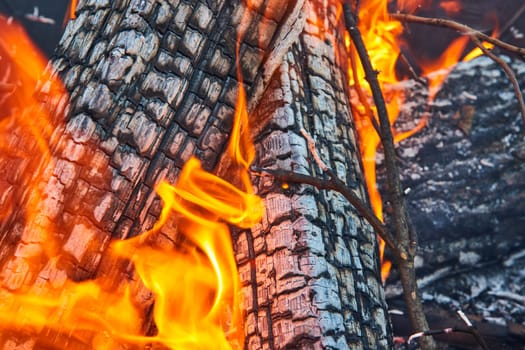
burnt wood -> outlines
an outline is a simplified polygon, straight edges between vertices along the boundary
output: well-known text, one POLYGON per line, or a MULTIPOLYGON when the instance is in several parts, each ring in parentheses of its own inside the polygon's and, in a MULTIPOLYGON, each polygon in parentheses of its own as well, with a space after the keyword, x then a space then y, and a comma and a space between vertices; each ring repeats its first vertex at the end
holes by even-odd
MULTIPOLYGON (((430 106, 426 101, 428 95, 426 87, 418 82, 405 82, 407 98, 396 126, 403 131, 415 126, 424 116, 428 118, 427 126, 419 133, 399 143, 397 151, 408 207, 419 238, 419 248, 416 264, 420 287, 427 305, 453 313, 457 308, 481 317, 488 323, 504 325, 508 323, 523 324, 525 320, 525 300, 523 292, 525 261, 525 237, 523 230, 525 226, 525 145, 524 128, 511 85, 501 68, 485 56, 470 62, 462 63, 453 69, 430 106)), ((395 305, 400 291, 395 271, 387 283, 389 303, 395 305)), ((525 82, 525 63, 519 59, 511 60, 507 58, 523 89, 525 82)), ((501 336, 500 348, 509 348, 505 341, 501 336)))
MULTIPOLYGON (((117 263, 105 254, 111 239, 127 239, 153 226, 162 206, 152 187, 161 178, 175 183, 181 168, 192 154, 200 159, 206 169, 222 172, 222 153, 229 138, 239 83, 236 76, 235 44, 242 15, 250 14, 240 48, 240 63, 253 121, 259 166, 280 167, 313 174, 318 171, 308 158, 307 144, 297 133, 302 126, 318 139, 320 152, 341 178, 354 186, 356 194, 364 198, 361 173, 349 109, 344 52, 340 52, 343 36, 335 8, 322 1, 263 1, 250 10, 240 1, 148 1, 138 0, 104 1, 80 0, 76 20, 69 22, 52 63, 70 92, 70 105, 51 103, 49 108, 55 108, 55 129, 52 140, 52 163, 34 165, 44 176, 41 185, 48 193, 42 221, 24 222, 23 213, 14 212, 3 224, 0 263, 2 288, 9 290, 60 288, 59 282, 52 284, 49 276, 64 275, 76 281, 108 276, 116 286, 122 281, 134 281, 136 277, 128 264, 117 263), (26 248, 42 244, 42 237, 30 235, 37 226, 51 220, 55 225, 56 255, 52 262, 26 248), (65 113, 66 125, 60 122, 65 113)), ((234 232, 235 249, 245 297, 247 349, 389 349, 391 332, 379 274, 376 239, 372 230, 340 196, 300 186, 284 190, 280 184, 257 177, 255 182, 268 210, 262 223, 249 232, 234 232)), ((92 337, 85 335, 78 339, 45 331, 40 334, 2 334, 3 346, 42 348, 91 348, 92 337)), ((148 310, 154 302, 150 294, 138 285, 140 303, 148 310)), ((20 191, 20 204, 27 200, 23 183, 13 183, 20 191)), ((149 320, 145 320, 144 332, 156 332, 149 320)), ((14 163, 11 167, 20 172, 33 170, 14 163)))

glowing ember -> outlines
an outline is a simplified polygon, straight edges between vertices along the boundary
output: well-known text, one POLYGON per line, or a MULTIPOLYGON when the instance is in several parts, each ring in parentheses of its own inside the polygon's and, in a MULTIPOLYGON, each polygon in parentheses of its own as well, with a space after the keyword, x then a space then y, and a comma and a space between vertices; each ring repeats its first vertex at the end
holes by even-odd
MULTIPOLYGON (((51 177, 33 176, 37 180, 26 184, 32 194, 24 211, 28 214, 24 234, 37 237, 36 242, 52 242, 43 249, 38 244, 19 246, 36 250, 30 253, 38 260, 43 259, 40 250, 46 249, 47 266, 55 273, 49 277, 49 287, 41 288, 36 286, 10 291, 0 288, 0 327, 12 334, 21 334, 38 337, 39 344, 53 343, 54 339, 77 340, 96 349, 115 349, 126 343, 144 345, 157 342, 172 349, 241 349, 244 343, 244 331, 237 269, 235 263, 228 223, 247 229, 262 219, 263 207, 261 199, 253 193, 247 170, 254 157, 254 149, 248 134, 248 118, 245 95, 241 81, 235 119, 227 154, 232 163, 232 178, 240 179, 240 188, 204 170, 197 159, 191 158, 182 170, 176 186, 162 181, 155 187, 164 204, 160 219, 151 230, 129 240, 112 242, 107 254, 113 254, 115 261, 132 262, 140 281, 113 281, 106 277, 80 283, 72 281, 56 266, 61 263, 54 255, 54 228, 50 225, 29 225, 34 221, 38 221, 41 208, 47 204, 45 198, 48 194, 37 185, 49 182, 51 177), (154 335, 144 337, 145 310, 135 292, 143 285, 154 295, 153 315, 156 331, 154 335), (171 238, 172 244, 163 245, 158 243, 159 236, 171 238)), ((3 144, 1 159, 12 157, 31 160, 35 157, 48 168, 53 167, 53 158, 49 150, 52 124, 44 115, 34 114, 43 110, 40 102, 33 98, 34 87, 39 77, 49 83, 48 91, 57 91, 56 99, 65 97, 61 83, 50 76, 42 76, 46 61, 35 54, 35 50, 19 26, 2 21, 0 27, 2 52, 8 52, 10 63, 17 64, 16 69, 21 83, 6 103, 14 113, 1 119, 0 132, 9 141, 8 133, 14 129, 23 131, 21 143, 37 144, 38 154, 25 152, 18 144, 3 144)), ((19 203, 5 199, 2 204, 2 211, 8 219, 19 203)), ((10 275, 2 275, 3 279, 16 279, 20 264, 15 257, 10 264, 10 275)), ((79 239, 90 234, 85 227, 79 222, 76 227, 79 239)), ((64 345, 70 350, 77 347, 72 343, 64 345)))

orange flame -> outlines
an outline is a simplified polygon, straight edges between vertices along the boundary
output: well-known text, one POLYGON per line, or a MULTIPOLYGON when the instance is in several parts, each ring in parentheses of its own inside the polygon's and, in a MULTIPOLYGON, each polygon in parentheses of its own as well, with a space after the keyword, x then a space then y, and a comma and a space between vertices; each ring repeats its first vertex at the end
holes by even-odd
POLYGON ((469 41, 469 37, 465 36, 461 36, 452 42, 445 51, 438 59, 421 64, 423 74, 428 78, 429 90, 429 100, 433 101, 437 92, 450 71, 450 69, 458 63, 469 41))
POLYGON ((71 19, 75 19, 76 17, 76 16, 75 12, 78 4, 78 0, 71 0, 69 6, 69 18, 71 19))
MULTIPOLYGON (((384 87, 398 82, 395 72, 395 61, 400 52, 398 42, 403 30, 401 23, 390 18, 388 12, 386 0, 369 0, 361 2, 358 25, 369 54, 372 66, 380 72, 378 79, 385 92, 384 87)), ((376 118, 377 114, 375 106, 367 106, 363 108, 359 108, 355 114, 356 128, 359 136, 361 153, 365 179, 372 208, 376 216, 383 222, 382 199, 377 189, 376 170, 376 153, 380 142, 380 138, 373 125, 370 114, 376 118)), ((366 94, 359 99, 364 102, 371 94, 371 90, 366 80, 365 73, 361 65, 356 64, 357 55, 348 37, 346 41, 351 60, 350 84, 356 87, 360 94, 366 94)), ((392 125, 399 111, 399 103, 403 98, 402 91, 394 91, 385 96, 387 103, 387 108, 390 121, 392 125)), ((382 279, 385 280, 390 270, 390 262, 383 261, 385 243, 380 239, 380 256, 382 261, 382 279)), ((416 3, 406 3, 405 6, 413 7, 416 3)))
POLYGON ((463 7, 461 3, 457 0, 443 0, 439 5, 445 12, 449 16, 457 14, 463 10, 463 7))
MULTIPOLYGON (((49 276, 49 287, 34 286, 16 291, 0 290, 0 328, 35 335, 44 344, 50 333, 59 338, 72 339, 73 343, 67 345, 67 349, 75 349, 74 340, 98 349, 115 349, 126 343, 140 344, 159 343, 172 349, 241 349, 245 343, 239 281, 228 224, 247 229, 261 220, 263 209, 262 200, 254 194, 247 170, 255 155, 253 145, 248 134, 248 117, 245 94, 241 80, 233 130, 226 155, 232 160, 234 171, 228 175, 241 180, 242 189, 219 177, 205 171, 196 158, 190 159, 184 167, 175 186, 161 181, 155 188, 164 204, 159 220, 152 229, 132 239, 112 242, 109 251, 119 260, 132 262, 141 281, 114 281, 106 277, 80 283, 72 281, 57 266, 61 258, 53 256, 54 248, 47 248, 48 268, 55 271, 56 282, 49 276), (143 324, 145 312, 136 292, 143 284, 154 296, 153 317, 157 332, 151 336, 144 336, 143 324), (156 237, 167 237, 180 243, 159 246, 156 237), (38 337, 42 331, 48 336, 38 337), (170 237, 175 230, 177 237, 170 237)), ((11 114, 0 121, 0 133, 7 135, 14 125, 25 132, 28 144, 37 143, 40 153, 37 158, 52 168, 52 158, 49 150, 52 125, 48 120, 37 121, 26 118, 28 113, 42 110, 41 104, 33 98, 33 86, 46 65, 43 56, 35 60, 36 50, 18 26, 0 22, 0 49, 12 53, 10 60, 19 64, 18 71, 23 80, 19 87, 22 94, 10 96, 9 103, 18 114, 11 114)), ((44 196, 36 195, 30 198, 26 211, 30 214, 29 222, 36 221, 45 202, 44 196)), ((0 159, 15 156, 28 159, 36 155, 20 151, 11 144, 2 145, 0 159)), ((51 224, 40 227, 38 242, 53 241, 51 224)), ((43 78, 60 93, 56 98, 61 98, 65 91, 59 81, 48 75, 43 78)), ((48 178, 40 177, 35 185, 47 182, 48 178)), ((35 245, 25 249, 35 249, 35 257, 41 248, 35 245)), ((16 278, 16 265, 8 271, 16 278)), ((31 225, 26 230, 37 229, 31 225)))
MULTIPOLYGON (((15 174, 8 175, 22 190, 27 187, 34 188, 29 193, 28 203, 25 211, 26 221, 30 223, 39 222, 35 227, 34 237, 38 236, 41 242, 49 240, 48 235, 50 222, 46 223, 42 220, 38 220, 37 207, 43 201, 44 195, 38 185, 45 177, 43 170, 51 162, 51 152, 47 141, 54 131, 53 121, 56 117, 38 100, 42 97, 35 93, 35 87, 39 81, 46 81, 41 93, 49 100, 56 102, 66 97, 65 89, 60 81, 53 78, 50 72, 46 70, 47 60, 30 40, 21 25, 0 15, 0 84, 6 86, 0 94, 0 160, 1 164, 17 163, 21 166, 17 169, 12 169, 15 174), (24 178, 23 174, 32 174, 24 178)), ((3 193, 0 203, 1 208, 0 221, 7 220, 16 210, 23 194, 16 190, 15 185, 1 182, 0 187, 3 193)))
MULTIPOLYGON (((403 28, 400 22, 391 18, 388 13, 388 0, 367 0, 361 2, 358 25, 367 49, 373 67, 379 71, 378 79, 385 95, 390 122, 393 126, 399 111, 399 104, 404 100, 403 92, 387 88, 398 81, 395 70, 395 63, 400 53, 399 43, 403 28)), ((372 208, 377 217, 383 222, 382 198, 377 189, 376 178, 376 155, 380 140, 370 117, 377 114, 375 106, 369 106, 367 101, 370 100, 371 92, 365 78, 365 74, 361 66, 355 63, 358 57, 347 35, 346 42, 350 58, 350 67, 349 76, 350 84, 354 87, 363 105, 354 107, 356 126, 360 141, 360 148, 366 183, 372 208)), ((459 37, 449 47, 437 60, 426 62, 422 65, 423 74, 428 78, 429 90, 429 100, 432 100, 452 66, 459 62, 468 42, 469 37, 459 37), (439 70, 444 70, 443 74, 435 72, 439 70)), ((432 0, 405 0, 397 2, 398 8, 403 11, 410 13, 422 8, 429 8, 432 4, 432 0)), ((427 124, 424 118, 413 130, 402 132, 393 131, 394 141, 398 142, 421 130, 427 124)), ((450 13, 461 11, 461 6, 457 1, 451 0, 440 3, 441 7, 450 13)), ((387 261, 382 261, 382 277, 384 281, 388 275, 391 264, 387 261)), ((380 255, 383 260, 385 242, 380 241, 380 255)), ((476 51, 466 57, 470 59, 481 52, 476 51)))

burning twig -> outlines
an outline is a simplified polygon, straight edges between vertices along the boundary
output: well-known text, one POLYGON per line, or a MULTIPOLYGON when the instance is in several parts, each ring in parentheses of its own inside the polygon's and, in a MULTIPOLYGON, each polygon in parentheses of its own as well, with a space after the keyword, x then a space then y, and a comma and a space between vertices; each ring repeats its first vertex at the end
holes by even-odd
MULTIPOLYGON (((396 231, 396 239, 399 244, 394 251, 398 265, 408 311, 412 326, 417 331, 425 331, 429 328, 417 288, 415 274, 414 259, 416 247, 416 239, 414 231, 411 227, 403 195, 399 174, 399 170, 396 163, 393 137, 385 101, 377 77, 378 73, 372 66, 365 46, 357 25, 350 4, 344 3, 343 10, 347 29, 351 37, 358 54, 372 92, 378 115, 380 130, 379 134, 384 151, 387 179, 393 210, 393 218, 396 231)), ((432 338, 422 340, 422 349, 436 349, 436 344, 432 338)))

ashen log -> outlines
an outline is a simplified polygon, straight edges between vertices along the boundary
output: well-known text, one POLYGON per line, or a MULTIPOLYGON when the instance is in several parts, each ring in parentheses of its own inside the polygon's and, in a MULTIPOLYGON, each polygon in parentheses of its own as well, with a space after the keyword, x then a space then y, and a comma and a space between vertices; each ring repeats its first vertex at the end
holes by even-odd
MULTIPOLYGON (((235 69, 235 44, 242 16, 248 12, 252 19, 246 24, 240 50, 240 64, 252 114, 258 166, 289 169, 305 173, 319 173, 308 157, 306 142, 298 133, 301 127, 316 137, 322 158, 363 198, 363 183, 349 107, 342 40, 343 35, 335 4, 319 1, 264 1, 249 9, 240 1, 79 1, 76 19, 69 23, 52 62, 71 94, 70 108, 57 104, 56 117, 68 113, 65 127, 57 122, 53 137, 53 161, 44 172, 52 176, 42 186, 48 193, 46 210, 39 219, 56 222, 58 243, 54 264, 35 256, 27 247, 42 244, 37 237, 26 238, 42 221, 26 222, 17 214, 4 223, 2 237, 2 287, 12 291, 58 285, 51 276, 65 276, 78 281, 106 275, 117 281, 133 278, 128 266, 116 265, 104 255, 111 239, 124 239, 141 233, 157 220, 161 204, 152 187, 161 177, 175 182, 182 166, 192 154, 202 160, 206 169, 218 168, 230 132, 238 85, 235 69)), ((268 177, 254 178, 268 211, 262 223, 249 231, 234 232, 235 251, 245 297, 247 348, 254 349, 330 348, 391 349, 390 330, 379 274, 376 239, 371 229, 339 195, 294 185, 286 189, 268 177)), ((4 346, 91 348, 89 337, 80 342, 65 335, 51 338, 46 333, 35 339, 3 337, 4 346)))
MULTIPOLYGON (((491 322, 500 325, 523 324, 525 317, 525 300, 523 296, 523 270, 525 266, 525 237, 522 232, 525 222, 525 149, 524 128, 511 83, 499 66, 486 57, 481 57, 470 62, 462 63, 452 70, 428 108, 426 89, 418 83, 410 82, 405 85, 407 98, 397 124, 398 128, 405 130, 415 126, 424 115, 428 117, 427 125, 422 131, 403 141, 397 147, 402 179, 406 194, 407 203, 415 228, 419 235, 419 249, 416 261, 420 287, 430 311, 443 310, 453 314, 457 308, 481 317, 484 322, 491 322)), ((386 287, 389 304, 395 305, 401 291, 395 272, 386 287)), ((520 59, 507 59, 523 89, 525 81, 525 65, 520 59)), ((511 333, 510 328, 504 328, 508 335, 499 339, 499 347, 506 342, 523 342, 523 331, 511 333)))

